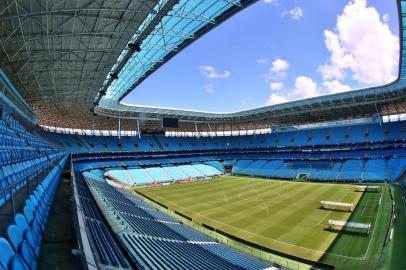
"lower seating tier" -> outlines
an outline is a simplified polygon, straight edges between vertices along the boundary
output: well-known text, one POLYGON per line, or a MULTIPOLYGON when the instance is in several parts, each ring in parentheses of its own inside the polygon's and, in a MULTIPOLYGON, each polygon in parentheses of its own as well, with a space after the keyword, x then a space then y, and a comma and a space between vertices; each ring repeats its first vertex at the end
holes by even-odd
POLYGON ((9 269, 35 270, 40 252, 42 238, 47 222, 49 213, 56 190, 60 181, 62 171, 67 160, 66 156, 58 158, 52 169, 46 175, 37 186, 26 201, 23 209, 23 213, 16 214, 14 218, 14 224, 9 225, 7 231, 8 240, 4 238, 0 238, 0 269, 8 270, 9 269))
POLYGON ((185 225, 154 208, 127 190, 112 186, 105 181, 101 181, 91 178, 88 174, 84 174, 84 178, 90 191, 104 216, 135 264, 142 269, 264 269, 269 267, 269 263, 239 252, 223 244, 217 242, 185 225))
MULTIPOLYGON (((105 223, 102 215, 96 203, 85 182, 81 173, 75 172, 73 180, 75 195, 77 199, 76 204, 77 209, 81 209, 78 212, 79 219, 83 220, 87 237, 89 240, 92 247, 92 254, 96 263, 100 268, 107 269, 129 269, 130 266, 124 254, 115 240, 114 235, 105 223)), ((100 181, 100 179, 96 179, 95 181, 100 181)))
POLYGON ((37 180, 45 174, 53 164, 51 164, 65 154, 54 154, 16 163, 9 165, 0 166, 0 207, 6 203, 11 197, 14 194, 18 191, 28 183, 32 181, 37 180))
POLYGON ((233 174, 292 179, 296 178, 304 174, 307 179, 314 180, 339 181, 364 181, 368 182, 381 181, 395 181, 402 175, 406 168, 406 158, 400 157, 395 157, 388 159, 365 159, 325 160, 307 160, 303 161, 281 160, 238 160, 232 170, 233 174))
MULTIPOLYGON (((120 167, 112 169, 108 169, 105 175, 108 178, 126 185, 139 185, 158 184, 194 178, 200 179, 201 178, 212 177, 221 175, 223 172, 210 164, 202 163, 192 163, 194 164, 178 165, 173 165, 167 164, 163 166, 158 166, 143 168, 138 166, 125 168, 120 167)), ((95 171, 91 170, 84 173, 87 175, 95 171)), ((215 165, 221 164, 217 161, 215 165)), ((92 176, 93 179, 96 176, 92 176)))

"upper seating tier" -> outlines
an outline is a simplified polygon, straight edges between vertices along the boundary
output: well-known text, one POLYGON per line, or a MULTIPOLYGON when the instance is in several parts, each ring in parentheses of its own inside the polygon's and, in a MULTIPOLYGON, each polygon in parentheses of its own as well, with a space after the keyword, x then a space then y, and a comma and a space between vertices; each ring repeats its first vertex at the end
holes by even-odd
POLYGON ((228 149, 272 148, 285 147, 302 147, 327 146, 370 144, 388 142, 392 143, 395 142, 400 143, 406 140, 406 121, 395 122, 366 124, 359 124, 329 127, 325 127, 306 129, 299 129, 291 131, 278 131, 268 134, 264 134, 237 136, 197 137, 167 137, 160 135, 144 135, 140 138, 136 137, 116 136, 105 136, 71 135, 55 133, 50 133, 56 140, 61 142, 65 148, 73 152, 101 152, 120 151, 149 152, 176 151, 201 150, 228 149))

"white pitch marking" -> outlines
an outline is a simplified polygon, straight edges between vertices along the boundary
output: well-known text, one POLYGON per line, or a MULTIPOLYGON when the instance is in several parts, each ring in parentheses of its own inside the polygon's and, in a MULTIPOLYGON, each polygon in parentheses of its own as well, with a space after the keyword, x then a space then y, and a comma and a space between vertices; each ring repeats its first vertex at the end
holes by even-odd
POLYGON ((372 241, 371 240, 373 239, 375 231, 375 227, 377 223, 377 216, 378 218, 380 211, 381 213, 381 205, 382 197, 382 193, 381 191, 380 195, 378 211, 377 215, 375 216, 375 220, 374 220, 372 233, 369 241, 367 249, 362 259, 363 260, 365 260, 367 255, 372 241))
POLYGON ((289 243, 274 239, 260 235, 251 232, 240 228, 236 227, 206 216, 182 206, 176 203, 174 203, 156 194, 153 194, 156 196, 160 198, 162 199, 160 200, 166 201, 181 208, 193 213, 206 219, 211 220, 215 222, 223 225, 246 233, 254 236, 272 241, 287 245, 288 246, 293 246, 297 248, 315 252, 318 253, 324 254, 328 254, 339 257, 356 260, 365 260, 365 258, 361 257, 353 257, 332 253, 326 252, 324 251, 316 250, 304 247, 289 243))

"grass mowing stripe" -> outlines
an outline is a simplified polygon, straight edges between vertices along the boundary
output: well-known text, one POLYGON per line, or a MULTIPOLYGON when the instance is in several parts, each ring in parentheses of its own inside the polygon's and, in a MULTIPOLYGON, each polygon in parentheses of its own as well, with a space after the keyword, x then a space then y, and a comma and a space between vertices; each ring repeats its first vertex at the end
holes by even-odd
MULTIPOLYGON (((214 185, 212 184, 218 180, 199 180, 200 187, 196 190, 193 182, 189 184, 177 185, 182 187, 176 190, 170 194, 166 195, 166 193, 159 193, 165 195, 168 199, 172 198, 176 198, 177 200, 182 199, 185 203, 189 200, 194 200, 194 195, 198 194, 201 195, 202 191, 205 193, 205 196, 212 196, 212 194, 216 194, 222 190, 226 190, 230 188, 239 189, 238 185, 236 185, 231 182, 227 182, 227 181, 219 183, 214 183, 218 185, 214 185), (187 196, 183 196, 183 192, 187 191, 187 196)), ((153 189, 155 190, 151 190, 152 193, 158 189, 153 189)))
MULTIPOLYGON (((200 192, 199 194, 195 192, 191 195, 189 195, 186 197, 183 195, 177 194, 170 196, 166 196, 165 194, 161 194, 161 196, 164 196, 169 207, 172 201, 176 201, 178 204, 185 205, 189 205, 194 201, 196 196, 194 195, 199 195, 199 197, 207 203, 199 205, 193 204, 197 207, 202 206, 212 207, 218 202, 212 198, 213 194, 218 194, 218 191, 210 190, 210 189, 206 191, 205 190, 203 197, 200 192)), ((154 193, 157 189, 150 189, 150 191, 144 193, 148 194, 153 195, 154 193)), ((214 189, 217 190, 227 189, 229 187, 222 184, 220 189, 214 189)), ((234 185, 234 189, 238 189, 238 187, 235 187, 237 185, 234 185)), ((189 189, 193 189, 193 186, 189 187, 187 188, 189 189)), ((195 211, 199 209, 191 209, 191 210, 195 211)), ((207 183, 209 182, 207 181, 201 181, 207 183)), ((227 184, 231 186, 231 183, 227 184)), ((218 180, 213 180, 216 181, 218 180)))
POLYGON ((382 249, 383 241, 385 236, 388 219, 387 213, 389 213, 388 207, 390 204, 390 200, 388 192, 387 185, 382 185, 382 190, 380 193, 366 192, 363 195, 358 205, 350 219, 350 221, 371 223, 373 231, 368 236, 364 236, 357 234, 343 232, 339 234, 336 240, 322 259, 321 261, 330 262, 336 265, 338 269, 375 269, 377 266, 378 259, 382 249), (342 258, 335 255, 334 254, 346 255, 351 254, 359 259, 354 258, 350 258, 347 260, 342 260, 342 258), (374 218, 366 217, 361 214, 367 212, 375 213, 374 218), (377 212, 375 207, 379 207, 377 212), (382 200, 378 199, 382 196, 382 200))
POLYGON ((391 185, 390 188, 392 192, 394 199, 395 205, 396 217, 393 224, 393 237, 391 241, 385 246, 382 254, 380 264, 378 270, 406 269, 406 262, 405 258, 406 250, 406 210, 403 198, 402 189, 399 185, 391 185))
MULTIPOLYGON (((323 230, 324 225, 327 219, 347 220, 350 215, 345 212, 330 211, 319 209, 320 200, 330 200, 358 204, 361 193, 355 192, 353 185, 268 180, 245 177, 226 176, 217 180, 199 181, 181 185, 171 185, 163 187, 137 190, 150 197, 165 204, 171 209, 190 216, 197 223, 204 223, 260 245, 313 260, 317 260, 324 254, 322 259, 327 263, 334 262, 338 269, 357 269, 355 268, 340 268, 344 261, 358 261, 359 250, 366 250, 366 244, 358 241, 358 236, 347 238, 352 246, 334 250, 330 248, 339 234, 323 230)), ((374 201, 372 197, 364 201, 359 215, 362 220, 372 220, 369 216, 374 214, 374 201)))
MULTIPOLYGON (((318 244, 315 245, 313 239, 316 239, 309 236, 311 232, 316 232, 312 235, 320 235, 320 229, 323 229, 323 227, 313 225, 317 222, 309 223, 303 223, 307 218, 307 213, 309 213, 315 205, 304 205, 299 209, 295 211, 289 211, 290 215, 286 218, 279 221, 281 227, 289 224, 289 230, 285 230, 278 239, 285 241, 293 242, 297 245, 324 252, 324 250, 335 240, 335 235, 327 234, 323 237, 324 241, 320 239, 318 244), (312 224, 312 226, 308 225, 312 224)), ((314 199, 318 202, 324 198, 328 197, 328 195, 335 191, 327 188, 323 186, 324 189, 318 190, 320 191, 315 190, 314 199)), ((346 213, 340 213, 341 219, 345 220, 350 216, 346 213)), ((312 256, 314 259, 318 259, 322 256, 322 252, 320 252, 312 256)), ((331 216, 331 210, 329 214, 331 216)), ((296 250, 293 252, 298 252, 296 250)))
MULTIPOLYGON (((222 217, 227 214, 232 213, 239 213, 239 210, 242 209, 241 211, 250 211, 250 206, 251 205, 246 205, 246 201, 241 201, 234 207, 225 207, 223 211, 217 212, 216 215, 212 215, 210 216, 214 218, 218 218, 222 217)), ((267 209, 272 208, 272 214, 275 214, 276 211, 282 210, 282 208, 286 206, 286 202, 282 201, 281 201, 276 205, 271 204, 267 209)), ((310 187, 306 189, 306 187, 301 188, 303 189, 298 189, 296 190, 298 195, 303 195, 307 193, 308 195, 308 189, 312 187, 310 187)), ((255 200, 260 203, 261 202, 263 202, 260 195, 262 193, 256 193, 257 195, 255 200)), ((265 209, 262 204, 260 208, 259 206, 259 211, 262 212, 266 212, 266 209, 265 209)), ((250 216, 246 216, 248 217, 242 217, 246 220, 251 221, 250 216)), ((241 216, 237 216, 238 219, 241 219, 241 216)), ((253 204, 251 206, 255 206, 257 205, 253 204)), ((305 199, 305 196, 301 197, 305 199)), ((252 215, 255 216, 255 213, 252 215)), ((232 206, 232 204, 229 205, 232 206)))

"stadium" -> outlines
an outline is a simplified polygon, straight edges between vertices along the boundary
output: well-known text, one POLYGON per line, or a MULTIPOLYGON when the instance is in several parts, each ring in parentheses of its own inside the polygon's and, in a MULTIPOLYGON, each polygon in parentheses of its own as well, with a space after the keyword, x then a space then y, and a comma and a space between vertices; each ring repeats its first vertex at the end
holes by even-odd
MULTIPOLYGON (((69 269, 317 269, 365 269, 406 270, 406 119, 406 53, 404 31, 406 27, 406 0, 390 0, 398 12, 390 18, 399 28, 396 76, 388 83, 358 89, 284 100, 278 103, 239 109, 231 113, 129 104, 125 98, 140 89, 179 57, 190 57, 186 53, 245 12, 267 5, 277 9, 285 1, 227 0, 120 0, 115 1, 61 0, 3 0, 0 6, 0 270, 69 269)), ((232 74, 227 70, 220 74, 212 67, 198 67, 208 80, 225 79, 232 74)), ((283 69, 270 69, 276 73, 264 79, 274 90, 283 85, 273 79, 286 77, 283 69)), ((296 8, 276 17, 280 20, 299 20, 305 15, 301 9, 296 8)), ((180 72, 174 75, 177 85, 187 84, 188 76, 180 72)), ((367 4, 365 0, 349 0, 348 7, 367 4)), ((177 90, 169 87, 165 91, 168 100, 177 90)), ((205 86, 207 96, 214 93, 213 84, 205 86)), ((389 16, 377 20, 388 26, 389 16)), ((207 49, 205 54, 217 54, 214 50, 207 49)), ((366 50, 372 49, 373 44, 364 44, 366 50)), ((255 92, 254 85, 244 91, 255 92)), ((304 42, 296 42, 295 46, 305 46, 304 42)), ((248 49, 238 54, 251 54, 248 49)), ((157 101, 161 94, 152 94, 157 101)), ((223 100, 224 106, 233 101, 223 100)), ((259 59, 258 66, 267 60, 259 59)))

